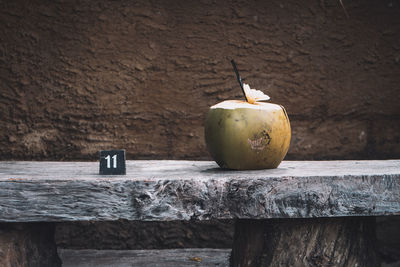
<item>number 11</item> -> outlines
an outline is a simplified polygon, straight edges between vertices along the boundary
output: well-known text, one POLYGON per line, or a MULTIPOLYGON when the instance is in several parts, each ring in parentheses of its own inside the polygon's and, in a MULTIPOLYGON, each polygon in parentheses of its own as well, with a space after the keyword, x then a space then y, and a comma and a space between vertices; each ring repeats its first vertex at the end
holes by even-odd
MULTIPOLYGON (((107 160, 107 168, 111 168, 111 158, 109 154, 107 157, 104 158, 107 160)), ((113 161, 113 168, 117 168, 117 155, 115 155, 112 157, 113 161)))

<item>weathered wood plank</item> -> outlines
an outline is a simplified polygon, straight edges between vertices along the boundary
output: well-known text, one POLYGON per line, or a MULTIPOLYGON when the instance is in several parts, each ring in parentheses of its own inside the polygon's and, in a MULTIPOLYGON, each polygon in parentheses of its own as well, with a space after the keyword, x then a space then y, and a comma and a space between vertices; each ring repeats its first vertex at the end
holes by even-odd
POLYGON ((54 235, 55 227, 54 223, 0 223, 0 267, 12 267, 16 266, 25 267, 45 267, 49 266, 53 267, 57 267, 61 266, 61 259, 58 257, 56 244, 54 240, 54 235))
POLYGON ((231 260, 231 267, 298 266, 354 266, 373 267, 380 266, 377 255, 375 229, 375 217, 341 217, 339 218, 323 218, 289 219, 249 220, 237 220, 236 225, 231 260))
POLYGON ((196 249, 178 249, 156 250, 81 250, 59 249, 59 255, 63 263, 62 267, 132 267, 130 266, 173 267, 206 266, 213 267, 217 266, 222 267, 228 267, 229 265, 230 249, 196 249))
POLYGON ((278 169, 253 171, 232 171, 219 169, 214 162, 188 161, 127 161, 127 176, 99 176, 97 162, 0 162, 0 221, 7 222, 40 221, 113 220, 120 219, 158 221, 170 220, 250 218, 289 218, 395 215, 400 215, 400 160, 386 160, 382 161, 288 161, 282 163, 278 169))

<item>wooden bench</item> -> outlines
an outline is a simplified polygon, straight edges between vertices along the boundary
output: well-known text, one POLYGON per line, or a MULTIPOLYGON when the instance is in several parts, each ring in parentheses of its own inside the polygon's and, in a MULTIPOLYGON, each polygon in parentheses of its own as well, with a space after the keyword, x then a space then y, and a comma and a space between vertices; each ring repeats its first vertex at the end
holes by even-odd
MULTIPOLYGON (((284 161, 278 169, 251 171, 220 170, 214 162, 196 161, 127 161, 127 174, 123 176, 98 176, 98 162, 0 162, 0 222, 4 222, 0 228, 3 244, 20 256, 20 262, 30 262, 30 266, 53 266, 60 263, 54 242, 54 223, 65 221, 110 221, 122 219, 148 221, 236 219, 235 235, 231 258, 231 266, 376 266, 377 259, 374 247, 374 216, 400 215, 400 160, 378 161, 284 161), (21 249, 26 242, 38 248, 27 252, 21 249), (14 234, 23 236, 24 244, 15 245, 14 234)), ((89 250, 81 252, 89 259, 94 252, 89 250)), ((61 254, 71 256, 74 252, 64 250, 61 254)), ((218 264, 210 260, 210 267, 218 264)), ((194 258, 193 264, 202 264, 194 258)), ((226 252, 218 251, 223 258, 226 252)), ((114 252, 121 257, 122 252, 114 252)))

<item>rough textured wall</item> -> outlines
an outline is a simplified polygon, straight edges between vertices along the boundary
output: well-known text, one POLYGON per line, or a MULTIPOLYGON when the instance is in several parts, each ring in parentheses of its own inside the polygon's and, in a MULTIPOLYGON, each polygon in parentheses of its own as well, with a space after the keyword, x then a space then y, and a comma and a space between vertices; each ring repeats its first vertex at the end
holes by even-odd
POLYGON ((209 106, 223 100, 241 98, 241 94, 228 59, 234 58, 246 82, 270 95, 273 102, 285 105, 292 123, 292 143, 288 155, 289 159, 380 158, 400 157, 400 3, 396 1, 344 1, 349 19, 338 1, 183 1, 34 1, 0 1, 0 159, 42 159, 59 160, 96 159, 98 150, 112 148, 126 148, 128 159, 160 158, 191 159, 210 159, 204 144, 203 121, 209 106))

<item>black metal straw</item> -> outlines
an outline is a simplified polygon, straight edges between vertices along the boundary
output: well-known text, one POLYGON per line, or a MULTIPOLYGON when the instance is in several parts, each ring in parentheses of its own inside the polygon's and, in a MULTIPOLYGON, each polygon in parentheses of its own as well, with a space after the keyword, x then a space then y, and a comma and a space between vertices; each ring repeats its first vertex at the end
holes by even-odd
POLYGON ((243 94, 245 98, 246 102, 248 102, 247 99, 247 97, 244 90, 242 80, 240 76, 235 63, 233 59, 232 58, 231 63, 236 74, 237 79, 239 83, 243 94))

